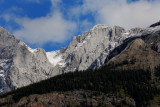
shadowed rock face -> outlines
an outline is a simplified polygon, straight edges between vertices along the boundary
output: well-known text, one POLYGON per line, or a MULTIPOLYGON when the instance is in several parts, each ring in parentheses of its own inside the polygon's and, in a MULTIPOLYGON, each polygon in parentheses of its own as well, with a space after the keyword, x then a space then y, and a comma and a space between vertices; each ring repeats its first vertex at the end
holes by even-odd
POLYGON ((74 37, 72 42, 66 47, 58 51, 48 52, 46 52, 42 49, 32 49, 28 46, 22 41, 17 39, 12 35, 8 33, 5 29, 1 28, 0 29, 0 85, 0 93, 6 92, 15 89, 19 87, 22 87, 54 76, 62 73, 71 71, 80 70, 92 69, 97 68, 103 65, 108 54, 116 47, 123 43, 123 42, 126 38, 131 37, 138 33, 142 31, 142 29, 140 28, 130 29, 132 30, 127 31, 123 28, 118 26, 114 26, 113 28, 103 25, 96 25, 89 31, 85 32, 80 36, 74 37))
POLYGON ((147 32, 146 34, 146 31, 142 33, 142 35, 138 37, 130 38, 123 44, 120 46, 114 49, 114 50, 112 53, 114 54, 110 55, 110 61, 108 63, 114 62, 116 64, 122 63, 122 62, 127 60, 128 62, 128 64, 125 64, 121 67, 128 69, 128 68, 137 69, 141 68, 142 69, 146 69, 151 68, 152 70, 159 65, 160 65, 160 46, 160 30, 156 30, 155 32, 147 32), (134 60, 134 63, 131 62, 134 60))

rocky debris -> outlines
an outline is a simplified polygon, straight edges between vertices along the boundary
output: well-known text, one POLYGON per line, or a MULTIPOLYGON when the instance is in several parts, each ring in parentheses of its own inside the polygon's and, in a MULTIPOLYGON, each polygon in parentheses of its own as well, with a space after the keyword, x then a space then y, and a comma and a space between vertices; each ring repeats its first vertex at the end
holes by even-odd
POLYGON ((132 98, 125 96, 126 97, 111 95, 113 94, 105 94, 100 92, 84 91, 71 91, 67 92, 56 92, 47 94, 39 95, 31 95, 27 97, 24 97, 19 100, 19 102, 15 103, 11 96, 9 96, 6 98, 0 99, 0 103, 2 107, 4 106, 6 107, 13 106, 17 106, 34 107, 54 107, 64 107, 68 106, 72 107, 79 106, 90 106, 94 107, 101 106, 111 106, 115 107, 119 105, 120 106, 126 106, 135 107, 135 102, 132 98))

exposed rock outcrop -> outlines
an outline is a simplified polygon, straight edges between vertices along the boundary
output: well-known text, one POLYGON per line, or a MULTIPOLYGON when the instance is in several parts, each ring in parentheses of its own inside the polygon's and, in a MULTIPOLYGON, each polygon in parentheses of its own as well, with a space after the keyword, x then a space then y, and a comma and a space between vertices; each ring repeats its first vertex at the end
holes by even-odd
POLYGON ((160 26, 155 26, 157 27, 151 27, 146 29, 142 32, 140 36, 135 36, 137 37, 130 38, 121 45, 114 49, 114 50, 110 56, 110 61, 107 63, 111 63, 114 62, 115 64, 119 64, 124 62, 122 61, 128 61, 128 64, 122 64, 124 69, 149 69, 154 70, 155 68, 156 67, 160 65, 160 61, 159 63, 160 57, 160 52, 159 54, 160 46, 160 26), (134 64, 133 62, 134 59, 134 64))
POLYGON ((72 42, 66 47, 61 49, 61 50, 49 52, 46 52, 42 49, 32 49, 28 46, 22 41, 17 39, 12 35, 8 33, 5 29, 1 28, 0 29, 0 85, 0 93, 15 89, 19 87, 22 87, 51 77, 66 72, 80 70, 92 69, 97 68, 101 66, 105 63, 106 58, 113 49, 123 43, 123 42, 126 38, 131 37, 142 31, 142 29, 140 28, 130 29, 132 30, 127 31, 123 28, 118 26, 114 26, 113 28, 103 25, 96 25, 89 31, 85 32, 80 36, 74 37, 72 42))

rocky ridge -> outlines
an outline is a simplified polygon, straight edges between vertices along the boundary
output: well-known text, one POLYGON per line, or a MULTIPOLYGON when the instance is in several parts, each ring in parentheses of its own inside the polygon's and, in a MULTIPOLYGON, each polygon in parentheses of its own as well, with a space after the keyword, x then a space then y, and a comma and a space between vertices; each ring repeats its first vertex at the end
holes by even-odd
POLYGON ((128 31, 127 31, 123 28, 118 26, 114 26, 113 28, 103 25, 96 25, 89 31, 85 32, 80 36, 74 37, 73 40, 68 46, 57 51, 47 52, 46 53, 44 49, 37 48, 39 49, 32 49, 28 46, 22 41, 15 38, 15 36, 8 33, 5 29, 1 28, 0 29, 0 81, 0 91, 1 93, 5 92, 37 82, 65 72, 80 70, 92 69, 97 68, 103 65, 108 58, 106 58, 114 48, 122 44, 124 39, 131 37, 132 37, 139 33, 143 31, 143 29, 139 28, 135 28, 128 31))
POLYGON ((124 69, 149 69, 153 70, 160 65, 160 61, 159 63, 160 57, 160 27, 158 24, 157 26, 151 27, 150 27, 146 29, 138 35, 132 38, 128 38, 123 44, 115 48, 110 55, 110 59, 108 63, 114 63, 118 65, 122 65, 124 66, 120 66, 124 69), (123 64, 119 64, 122 63, 124 61, 128 63, 123 64), (133 61, 134 59, 134 63, 133 61))
POLYGON ((142 31, 142 29, 140 28, 135 28, 128 31, 127 31, 123 28, 118 26, 114 26, 113 28, 103 25, 95 25, 91 30, 84 33, 80 36, 74 37, 73 40, 66 48, 62 49, 61 50, 62 53, 66 63, 65 71, 69 71, 82 70, 97 68, 103 65, 108 54, 116 47, 123 43, 123 39, 124 40, 129 37, 131 37, 142 31))

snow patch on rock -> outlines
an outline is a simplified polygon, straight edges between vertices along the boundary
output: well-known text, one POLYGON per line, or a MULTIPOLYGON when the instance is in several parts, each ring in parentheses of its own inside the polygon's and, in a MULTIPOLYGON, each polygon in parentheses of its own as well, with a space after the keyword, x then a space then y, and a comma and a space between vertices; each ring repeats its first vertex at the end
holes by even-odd
POLYGON ((160 26, 157 26, 153 27, 149 27, 145 29, 142 33, 143 34, 147 34, 154 33, 158 31, 160 31, 160 26))
POLYGON ((32 53, 38 52, 37 51, 37 49, 33 49, 29 47, 28 46, 28 50, 32 53))
POLYGON ((63 66, 61 67, 65 66, 65 64, 61 54, 58 53, 60 53, 59 49, 58 51, 47 52, 46 54, 49 61, 49 62, 55 66, 58 65, 63 66))
POLYGON ((29 46, 22 41, 21 41, 18 43, 22 46, 26 46, 31 53, 34 53, 38 51, 37 47, 36 49, 33 49, 29 47, 29 46))

